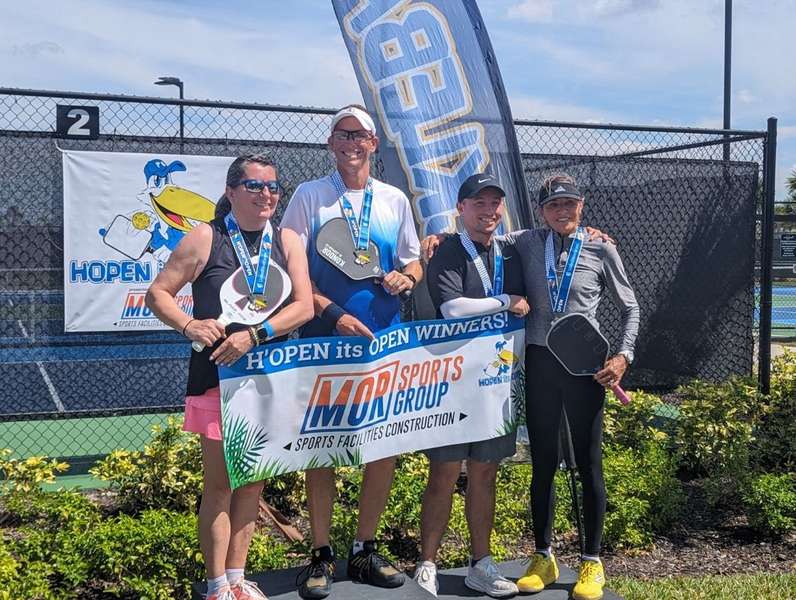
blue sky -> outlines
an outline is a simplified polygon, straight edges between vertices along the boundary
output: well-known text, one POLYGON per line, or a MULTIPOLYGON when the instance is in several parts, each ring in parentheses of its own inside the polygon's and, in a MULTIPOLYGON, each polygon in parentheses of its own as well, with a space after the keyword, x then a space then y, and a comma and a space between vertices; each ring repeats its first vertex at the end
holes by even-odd
MULTIPOLYGON (((151 85, 159 75, 176 75, 184 79, 187 98, 332 107, 362 99, 329 0, 157 0, 27 0, 20 2, 4 1, 0 23, 0 86, 8 87, 168 96, 174 89, 151 85)), ((479 4, 497 56, 515 118, 707 127, 722 126, 724 0, 482 0, 479 4)), ((796 0, 734 0, 733 128, 764 130, 767 116, 779 117, 777 197, 784 196, 784 180, 796 167, 796 83, 792 37, 796 31, 796 0)))

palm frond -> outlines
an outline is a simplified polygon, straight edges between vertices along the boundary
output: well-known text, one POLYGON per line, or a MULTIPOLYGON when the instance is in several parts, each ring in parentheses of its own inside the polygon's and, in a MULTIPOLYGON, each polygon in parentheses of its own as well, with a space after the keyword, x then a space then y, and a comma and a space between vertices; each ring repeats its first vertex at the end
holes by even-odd
POLYGON ((297 470, 305 471, 307 470, 320 468, 328 466, 325 462, 322 462, 320 456, 314 454, 310 459, 305 465, 297 470))
POLYGON ((505 419, 502 425, 498 428, 496 433, 496 437, 507 435, 516 431, 519 425, 519 422, 516 417, 514 417, 505 419))
POLYGON ((269 459, 255 467, 252 471, 247 483, 269 479, 283 474, 291 470, 285 463, 278 459, 269 459))
POLYGON ((260 455, 268 441, 268 434, 262 427, 250 423, 240 414, 231 419, 228 409, 224 415, 222 412, 223 441, 224 453, 231 487, 234 489, 246 483, 253 481, 254 467, 259 461, 260 455))
POLYGON ((330 462, 329 466, 336 468, 348 466, 358 466, 362 464, 362 456, 361 449, 357 448, 352 451, 347 449, 343 452, 337 453, 330 453, 329 458, 330 462))

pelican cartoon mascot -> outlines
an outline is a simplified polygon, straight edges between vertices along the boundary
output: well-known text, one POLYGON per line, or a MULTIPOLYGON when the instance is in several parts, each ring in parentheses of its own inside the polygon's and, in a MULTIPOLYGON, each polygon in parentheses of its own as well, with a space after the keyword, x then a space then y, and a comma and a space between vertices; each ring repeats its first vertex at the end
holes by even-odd
POLYGON ((185 164, 178 160, 166 164, 162 159, 154 159, 147 162, 144 168, 144 173, 147 187, 138 195, 138 199, 147 206, 145 210, 138 210, 127 216, 118 215, 107 229, 100 229, 99 232, 106 244, 118 250, 129 257, 137 260, 146 252, 152 253, 158 260, 165 261, 185 234, 200 222, 209 222, 214 217, 215 205, 210 200, 196 193, 174 184, 172 180, 172 173, 188 171, 185 164))

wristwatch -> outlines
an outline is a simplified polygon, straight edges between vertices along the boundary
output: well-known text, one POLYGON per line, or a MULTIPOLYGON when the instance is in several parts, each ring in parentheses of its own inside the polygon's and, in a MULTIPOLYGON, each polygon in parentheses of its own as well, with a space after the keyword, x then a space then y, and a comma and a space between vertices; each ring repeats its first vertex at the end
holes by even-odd
POLYGON ((274 336, 274 332, 273 328, 268 321, 264 321, 260 326, 257 326, 255 330, 257 339, 259 345, 273 338, 274 336))
POLYGON ((621 351, 616 354, 619 356, 621 356, 625 358, 628 368, 632 363, 632 355, 627 351, 621 351))

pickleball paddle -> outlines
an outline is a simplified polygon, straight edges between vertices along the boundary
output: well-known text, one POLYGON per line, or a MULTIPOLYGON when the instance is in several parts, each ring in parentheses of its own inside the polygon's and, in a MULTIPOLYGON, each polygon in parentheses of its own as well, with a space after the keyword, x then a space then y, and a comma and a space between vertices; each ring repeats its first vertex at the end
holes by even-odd
MULTIPOLYGON (((578 376, 592 376, 604 368, 605 362, 609 356, 610 346, 606 339, 592 322, 582 314, 572 313, 562 317, 554 322, 547 334, 546 342, 549 349, 562 365, 570 374, 578 376)), ((628 404, 630 399, 618 384, 610 388, 622 404, 628 404)))
MULTIPOLYGON (((289 276, 279 265, 272 261, 269 266, 264 293, 262 300, 265 305, 261 306, 254 303, 250 296, 250 290, 243 269, 240 267, 224 281, 219 292, 222 309, 222 314, 216 319, 224 326, 234 323, 246 325, 254 325, 259 324, 266 320, 275 310, 281 306, 291 293, 292 285, 289 276)), ((205 347, 201 342, 193 341, 192 348, 197 352, 201 352, 205 347)), ((254 256, 251 260, 255 269, 258 262, 258 257, 254 256)))
MULTIPOLYGON (((316 251, 326 260, 349 278, 356 281, 372 279, 379 284, 386 274, 381 267, 379 250, 373 241, 369 241, 367 253, 357 252, 354 246, 348 223, 344 218, 333 218, 328 221, 320 228, 315 241, 316 251)), ((406 290, 400 293, 402 300, 407 300, 411 295, 411 290, 406 290)))

